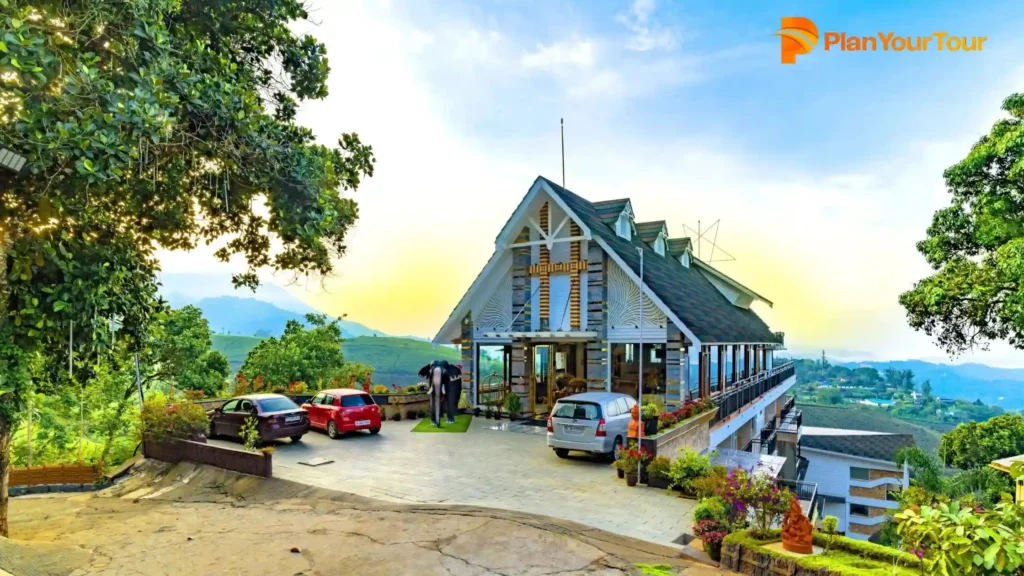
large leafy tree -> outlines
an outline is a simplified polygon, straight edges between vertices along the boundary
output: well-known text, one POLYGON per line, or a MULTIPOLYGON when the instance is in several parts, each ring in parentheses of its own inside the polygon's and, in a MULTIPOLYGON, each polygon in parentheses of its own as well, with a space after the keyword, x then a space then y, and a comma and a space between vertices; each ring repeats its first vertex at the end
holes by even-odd
POLYGON ((152 329, 147 348, 147 362, 142 362, 147 372, 141 375, 143 385, 147 386, 152 382, 165 382, 184 390, 201 390, 206 396, 213 396, 222 389, 230 372, 229 360, 223 353, 211 349, 212 343, 209 326, 200 309, 194 306, 187 306, 170 311, 162 321, 152 329))
POLYGON ((1014 414, 1001 414, 983 422, 971 422, 959 425, 941 437, 940 451, 951 465, 964 469, 985 467, 994 460, 1024 454, 1024 417, 1014 414))
POLYGON ((0 0, 0 145, 28 158, 20 173, 0 172, 0 391, 0 535, 7 535, 7 479, 10 437, 23 404, 27 357, 42 351, 52 367, 67 366, 69 348, 74 372, 62 378, 81 384, 89 379, 89 358, 109 351, 113 337, 138 349, 160 308, 156 300, 156 249, 189 249, 222 237, 228 240, 216 253, 223 260, 240 254, 251 267, 235 278, 237 285, 255 286, 257 268, 267 266, 302 274, 325 274, 345 248, 345 234, 357 217, 356 203, 342 194, 373 173, 374 154, 355 134, 342 134, 335 148, 316 144, 312 132, 293 123, 299 101, 326 97, 326 48, 312 37, 292 35, 289 24, 308 15, 298 0, 0 0), (116 316, 122 327, 114 334, 108 321, 116 316), (277 237, 281 249, 271 251, 271 239, 277 237))
POLYGON ((249 380, 262 379, 263 387, 268 390, 287 387, 294 382, 303 382, 312 387, 318 387, 321 381, 345 376, 351 371, 343 371, 342 335, 338 320, 328 321, 325 315, 306 314, 306 322, 310 325, 308 329, 299 322, 292 320, 288 321, 281 337, 264 339, 250 351, 240 371, 249 380))
POLYGON ((944 172, 945 181, 952 198, 951 205, 936 212, 925 238, 916 245, 936 272, 900 296, 911 326, 932 336, 953 355, 996 340, 1006 340, 1016 348, 1024 348, 1024 94, 1014 94, 1004 101, 1002 107, 1010 116, 995 123, 990 132, 976 143, 966 158, 944 172))

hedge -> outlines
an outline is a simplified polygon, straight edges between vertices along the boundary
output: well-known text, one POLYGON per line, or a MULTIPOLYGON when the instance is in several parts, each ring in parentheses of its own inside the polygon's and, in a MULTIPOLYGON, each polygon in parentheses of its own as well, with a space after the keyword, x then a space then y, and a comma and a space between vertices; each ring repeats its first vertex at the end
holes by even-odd
MULTIPOLYGON (((769 537, 765 539, 757 539, 747 531, 738 531, 726 536, 722 545, 735 545, 755 549, 760 553, 774 557, 794 561, 799 566, 810 569, 824 569, 847 576, 876 576, 897 574, 903 576, 919 576, 921 562, 916 556, 888 547, 836 535, 829 553, 825 555, 819 554, 801 557, 786 555, 780 552, 764 548, 763 545, 781 541, 781 531, 776 529, 769 532, 769 537)), ((813 544, 824 549, 828 543, 827 535, 817 532, 813 534, 813 544)))

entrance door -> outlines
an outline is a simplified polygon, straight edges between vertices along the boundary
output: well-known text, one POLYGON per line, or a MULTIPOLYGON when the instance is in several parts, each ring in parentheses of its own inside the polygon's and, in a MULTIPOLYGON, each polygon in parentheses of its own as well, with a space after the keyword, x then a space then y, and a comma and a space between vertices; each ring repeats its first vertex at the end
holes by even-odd
POLYGON ((548 407, 549 375, 550 347, 547 345, 537 345, 533 347, 533 362, 534 368, 532 398, 534 406, 534 412, 538 414, 548 412, 548 407))

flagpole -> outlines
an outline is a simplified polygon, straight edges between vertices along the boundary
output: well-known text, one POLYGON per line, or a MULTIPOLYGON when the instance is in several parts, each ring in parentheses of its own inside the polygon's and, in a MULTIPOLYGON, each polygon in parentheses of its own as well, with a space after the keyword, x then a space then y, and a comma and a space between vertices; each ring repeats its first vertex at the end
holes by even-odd
MULTIPOLYGON (((644 305, 643 287, 644 265, 644 252, 642 247, 637 247, 640 257, 639 296, 640 301, 639 340, 639 360, 638 383, 638 404, 640 411, 640 418, 638 424, 638 450, 642 450, 642 441, 644 430, 644 423, 642 419, 643 362, 644 356, 643 345, 644 305)), ((638 480, 641 474, 642 458, 638 464, 638 480)))

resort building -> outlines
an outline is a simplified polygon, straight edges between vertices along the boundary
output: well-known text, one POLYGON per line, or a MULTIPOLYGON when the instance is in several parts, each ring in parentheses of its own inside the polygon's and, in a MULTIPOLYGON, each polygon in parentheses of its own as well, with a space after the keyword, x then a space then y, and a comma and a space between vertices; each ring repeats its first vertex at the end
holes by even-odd
POLYGON ((763 429, 779 420, 795 378, 792 364, 775 365, 775 352, 783 347, 783 334, 771 331, 751 307, 756 303, 771 306, 771 301, 694 256, 689 238, 671 238, 665 221, 636 221, 630 199, 591 202, 539 176, 495 239, 495 251, 434 338, 435 343, 461 346, 464 389, 476 405, 494 404, 509 393, 519 395, 525 412, 545 415, 559 398, 583 391, 613 391, 637 396, 642 376, 644 401, 654 396, 670 407, 689 399, 713 397, 720 408, 710 426, 709 446, 749 451, 763 429))
POLYGON ((865 540, 878 533, 890 512, 898 507, 895 494, 909 486, 909 468, 895 465, 896 454, 900 449, 916 445, 910 434, 893 434, 833 428, 802 427, 799 447, 801 458, 806 460, 806 481, 817 485, 817 501, 821 507, 819 518, 829 515, 839 518, 839 530, 850 537, 865 540))

